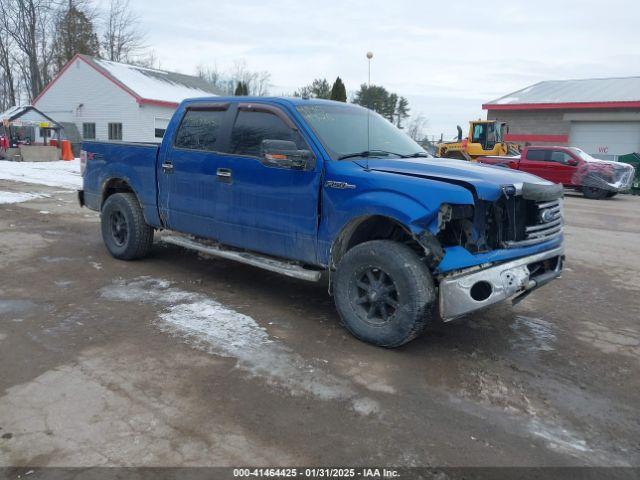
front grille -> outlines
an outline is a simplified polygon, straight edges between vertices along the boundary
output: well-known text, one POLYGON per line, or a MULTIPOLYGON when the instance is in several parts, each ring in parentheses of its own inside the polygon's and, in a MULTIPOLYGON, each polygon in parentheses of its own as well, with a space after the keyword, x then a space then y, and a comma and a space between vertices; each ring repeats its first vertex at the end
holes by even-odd
POLYGON ((459 205, 447 205, 446 216, 441 212, 439 217, 440 227, 437 238, 443 247, 460 246, 473 253, 485 252, 491 250, 529 246, 549 241, 562 235, 563 223, 562 186, 554 185, 534 185, 524 189, 517 195, 504 195, 495 201, 486 201, 478 199, 472 209, 463 208, 459 205))
MULTIPOLYGON (((524 224, 524 232, 515 240, 505 241, 505 247, 510 248, 528 246, 544 242, 555 238, 561 235, 563 231, 563 208, 561 199, 544 202, 534 202, 530 201, 530 208, 526 209, 524 224)), ((516 219, 510 218, 511 222, 516 219)), ((526 200, 519 199, 521 202, 526 200)))

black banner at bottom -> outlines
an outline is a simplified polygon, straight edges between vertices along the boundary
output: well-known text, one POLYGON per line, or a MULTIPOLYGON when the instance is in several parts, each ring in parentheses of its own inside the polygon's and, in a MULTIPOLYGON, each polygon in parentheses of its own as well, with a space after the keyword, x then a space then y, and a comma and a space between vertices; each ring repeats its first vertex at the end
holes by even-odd
POLYGON ((169 480, 268 479, 378 479, 489 480, 505 480, 509 479, 528 480, 548 479, 591 480, 609 479, 622 480, 640 480, 640 467, 449 467, 417 467, 413 468, 395 467, 191 467, 177 468, 143 467, 93 467, 81 468, 35 467, 0 467, 0 480, 131 480, 169 480))

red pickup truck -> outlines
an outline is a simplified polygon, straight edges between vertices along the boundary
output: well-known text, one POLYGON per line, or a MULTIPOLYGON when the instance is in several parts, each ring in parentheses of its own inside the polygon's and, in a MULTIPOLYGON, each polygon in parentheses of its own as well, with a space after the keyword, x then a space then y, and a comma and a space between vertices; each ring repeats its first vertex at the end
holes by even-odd
POLYGON ((524 171, 565 186, 582 192, 586 198, 600 199, 612 197, 618 193, 627 190, 631 187, 635 174, 634 168, 627 164, 596 159, 578 148, 572 147, 550 146, 530 146, 523 148, 519 156, 478 157, 477 161, 481 163, 524 171))

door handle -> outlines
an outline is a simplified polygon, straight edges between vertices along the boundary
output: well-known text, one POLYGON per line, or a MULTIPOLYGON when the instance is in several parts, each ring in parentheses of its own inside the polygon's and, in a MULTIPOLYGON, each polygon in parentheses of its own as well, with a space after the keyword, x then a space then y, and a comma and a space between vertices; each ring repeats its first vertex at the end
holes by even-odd
POLYGON ((225 168, 218 168, 216 172, 217 176, 219 180, 227 183, 231 183, 232 177, 232 173, 231 169, 225 168))
POLYGON ((161 166, 164 173, 172 173, 174 168, 173 164, 170 162, 163 162, 161 166))

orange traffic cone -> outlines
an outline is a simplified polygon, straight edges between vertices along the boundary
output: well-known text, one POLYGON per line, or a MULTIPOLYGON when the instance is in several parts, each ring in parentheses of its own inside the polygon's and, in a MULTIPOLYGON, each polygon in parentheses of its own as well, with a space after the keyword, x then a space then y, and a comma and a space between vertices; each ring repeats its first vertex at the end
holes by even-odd
POLYGON ((61 155, 61 159, 67 161, 74 160, 74 158, 71 146, 71 142, 68 140, 62 140, 61 143, 61 148, 62 150, 61 155))

